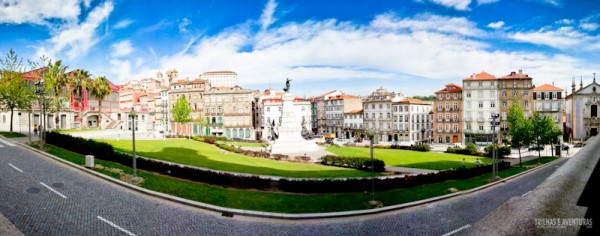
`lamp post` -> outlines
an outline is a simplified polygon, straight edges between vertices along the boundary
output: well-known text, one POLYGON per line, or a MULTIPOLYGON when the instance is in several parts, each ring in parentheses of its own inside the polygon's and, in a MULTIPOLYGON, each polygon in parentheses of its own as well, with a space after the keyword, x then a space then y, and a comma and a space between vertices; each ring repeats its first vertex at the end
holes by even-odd
POLYGON ((493 113, 491 115, 492 120, 491 122, 491 126, 493 131, 492 140, 493 160, 493 164, 492 169, 493 167, 492 181, 494 181, 498 178, 497 175, 497 163, 496 159, 497 159, 495 136, 495 129, 498 124, 499 126, 499 122, 495 122, 497 121, 495 120, 499 118, 499 114, 493 113))
POLYGON ((40 80, 34 83, 34 85, 38 88, 35 90, 35 94, 39 95, 39 100, 40 116, 39 129, 40 133, 39 138, 39 147, 43 152, 44 141, 43 137, 44 139, 43 122, 43 103, 42 101, 44 93, 44 80, 40 80))
POLYGON ((421 135, 422 133, 421 138, 421 144, 424 144, 424 138, 425 128, 422 128, 421 131, 421 135))
POLYGON ((374 198, 375 195, 374 190, 374 167, 373 150, 375 131, 372 129, 368 129, 366 132, 366 133, 370 140, 370 149, 371 169, 371 201, 369 201, 369 204, 374 207, 375 205, 376 207, 377 203, 374 198))
POLYGON ((135 119, 137 115, 137 113, 134 109, 133 106, 129 115, 131 119, 132 139, 132 145, 133 165, 133 171, 132 182, 136 182, 138 181, 137 172, 136 159, 135 140, 135 119))

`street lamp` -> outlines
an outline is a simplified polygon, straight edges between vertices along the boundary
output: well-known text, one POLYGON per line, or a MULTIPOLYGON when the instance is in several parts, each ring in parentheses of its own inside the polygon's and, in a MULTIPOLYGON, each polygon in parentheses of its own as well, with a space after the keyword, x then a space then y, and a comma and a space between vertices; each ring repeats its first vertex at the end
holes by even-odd
POLYGON ((131 111, 129 114, 129 115, 131 119, 132 139, 132 145, 133 165, 133 173, 132 182, 136 182, 138 181, 137 172, 136 159, 135 140, 135 119, 137 115, 137 113, 133 107, 132 107, 131 111))
POLYGON ((421 144, 424 144, 424 138, 425 128, 422 128, 421 131, 421 135, 422 133, 421 138, 421 144))
POLYGON ((374 207, 375 205, 376 207, 377 203, 374 198, 375 193, 374 192, 374 167, 373 152, 373 148, 375 132, 373 129, 368 129, 366 132, 366 133, 370 140, 370 148, 371 168, 371 183, 372 187, 371 196, 371 201, 369 201, 369 204, 374 207))
POLYGON ((493 167, 492 165, 493 170, 492 181, 494 181, 499 177, 495 174, 497 174, 497 163, 496 158, 497 160, 496 146, 495 135, 496 137, 495 130, 496 126, 500 125, 498 124, 500 123, 495 120, 499 118, 499 114, 493 113, 491 114, 492 122, 491 120, 491 125, 493 132, 492 140, 493 160, 493 167))
POLYGON ((40 118, 39 127, 40 134, 39 139, 39 147, 43 152, 44 140, 44 130, 42 129, 46 128, 42 125, 43 123, 43 103, 42 101, 44 93, 45 88, 44 87, 44 80, 40 80, 34 83, 34 85, 38 88, 35 90, 35 94, 40 96, 39 97, 40 118))

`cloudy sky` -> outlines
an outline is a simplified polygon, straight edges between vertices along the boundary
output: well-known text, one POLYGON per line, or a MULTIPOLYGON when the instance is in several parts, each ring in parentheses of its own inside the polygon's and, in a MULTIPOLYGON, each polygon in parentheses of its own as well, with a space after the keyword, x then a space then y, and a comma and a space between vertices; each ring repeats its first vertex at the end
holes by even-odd
POLYGON ((366 95, 380 86, 409 95, 430 95, 447 83, 461 84, 463 78, 482 71, 501 76, 520 69, 534 78, 534 84, 553 83, 562 88, 570 86, 572 77, 591 83, 593 72, 600 72, 600 1, 578 0, 315 0, 294 1, 288 0, 194 0, 188 1, 118 0, 0 0, 0 53, 5 54, 12 48, 25 59, 35 59, 42 55, 63 60, 71 69, 85 68, 95 75, 104 75, 117 84, 133 79, 154 77, 156 72, 176 68, 182 78, 195 78, 205 71, 228 70, 237 71, 241 87, 257 89, 282 88, 286 77, 292 78, 292 92, 299 96, 311 96, 335 89, 355 95, 366 95))

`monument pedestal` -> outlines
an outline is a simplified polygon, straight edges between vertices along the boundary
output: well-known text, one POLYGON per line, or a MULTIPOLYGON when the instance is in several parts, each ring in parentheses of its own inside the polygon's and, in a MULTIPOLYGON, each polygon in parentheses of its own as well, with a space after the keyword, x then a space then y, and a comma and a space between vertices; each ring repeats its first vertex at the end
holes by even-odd
POLYGON ((317 145, 313 142, 305 140, 301 135, 302 128, 300 122, 295 120, 294 107, 294 97, 291 93, 287 92, 282 96, 282 116, 281 123, 278 129, 278 139, 270 146, 272 154, 283 154, 291 157, 298 156, 310 156, 312 162, 317 162, 319 158, 328 154, 325 150, 317 145))

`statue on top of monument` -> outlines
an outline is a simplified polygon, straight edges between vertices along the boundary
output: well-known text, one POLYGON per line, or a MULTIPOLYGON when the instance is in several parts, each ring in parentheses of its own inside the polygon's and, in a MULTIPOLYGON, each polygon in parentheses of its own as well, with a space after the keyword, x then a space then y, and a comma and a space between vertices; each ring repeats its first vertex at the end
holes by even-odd
POLYGON ((289 92, 290 88, 290 83, 291 79, 287 78, 286 79, 286 87, 283 89, 286 93, 289 92))

